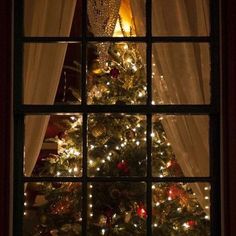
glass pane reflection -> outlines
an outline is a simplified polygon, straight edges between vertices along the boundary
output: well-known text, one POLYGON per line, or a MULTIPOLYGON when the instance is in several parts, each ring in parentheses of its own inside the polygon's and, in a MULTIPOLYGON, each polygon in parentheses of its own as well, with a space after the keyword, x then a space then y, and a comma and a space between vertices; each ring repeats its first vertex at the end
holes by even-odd
POLYGON ((93 36, 98 37, 104 36, 105 37, 127 37, 144 36, 146 31, 146 21, 145 8, 146 0, 125 0, 117 1, 111 0, 109 1, 103 1, 102 4, 96 3, 92 1, 88 1, 87 9, 88 13, 88 33, 93 36))
POLYGON ((205 43, 155 43, 153 46, 152 73, 153 103, 160 104, 210 104, 210 59, 209 44, 205 43))
POLYGON ((28 0, 24 0, 24 35, 27 36, 53 37, 67 37, 72 36, 76 37, 81 35, 82 17, 82 0, 28 0))
POLYGON ((68 235, 72 236, 81 235, 81 229, 82 219, 81 215, 82 205, 82 196, 81 198, 82 184, 80 183, 76 183, 66 182, 62 183, 58 182, 33 182, 25 185, 24 217, 23 226, 23 236, 38 235, 68 235))
POLYGON ((209 5, 209 0, 200 0, 202 1, 194 0, 152 0, 152 27, 153 35, 158 36, 208 36, 210 31, 210 24, 209 20, 210 16, 209 5))
POLYGON ((82 116, 78 114, 74 114, 72 115, 30 116, 25 116, 25 169, 24 171, 26 176, 49 176, 53 177, 70 176, 81 176, 82 172, 82 116))
POLYGON ((152 134, 152 166, 153 176, 166 177, 180 177, 184 176, 195 177, 202 177, 209 176, 209 120, 208 116, 198 115, 154 115, 152 121, 153 121, 152 134))
POLYGON ((142 115, 105 114, 90 114, 88 121, 88 171, 90 176, 144 176, 146 173, 146 117, 142 115))
POLYGON ((147 95, 146 88, 146 77, 145 60, 146 62, 145 51, 146 45, 141 43, 134 43, 123 42, 119 43, 90 43, 87 48, 88 54, 87 62, 88 64, 87 80, 88 98, 88 104, 115 104, 119 105, 132 104, 145 104, 147 95))
POLYGON ((24 43, 24 62, 23 66, 24 92, 24 104, 41 104, 45 105, 60 104, 77 104, 81 103, 81 45, 78 43, 59 43, 24 43))
POLYGON ((146 220, 147 216, 146 203, 146 196, 145 198, 146 187, 144 183, 134 183, 130 182, 124 183, 119 182, 113 183, 104 183, 90 183, 88 191, 88 236, 106 235, 104 236, 113 235, 133 235, 142 236, 146 235, 146 220))
POLYGON ((210 185, 207 183, 161 183, 157 184, 152 184, 152 192, 153 196, 152 199, 153 210, 152 208, 153 216, 153 235, 165 235, 188 236, 192 235, 201 236, 199 235, 209 236, 210 234, 210 185))

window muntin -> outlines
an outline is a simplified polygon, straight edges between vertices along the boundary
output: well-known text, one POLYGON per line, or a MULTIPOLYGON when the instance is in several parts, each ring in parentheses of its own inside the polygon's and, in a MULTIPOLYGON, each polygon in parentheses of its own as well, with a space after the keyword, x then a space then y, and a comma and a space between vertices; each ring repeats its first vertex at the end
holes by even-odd
MULTIPOLYGON (((105 179, 93 178, 88 177, 87 148, 87 132, 88 114, 92 113, 109 112, 118 113, 116 112, 129 113, 130 109, 134 109, 136 113, 140 112, 146 114, 147 118, 147 175, 137 180, 146 182, 147 215, 151 215, 152 211, 151 205, 152 195, 151 196, 152 183, 160 183, 165 182, 169 183, 176 182, 192 182, 197 183, 197 181, 211 183, 211 195, 216 193, 218 188, 216 175, 219 171, 218 166, 215 161, 219 155, 217 152, 217 145, 213 144, 217 137, 217 132, 213 130, 218 127, 217 118, 219 114, 217 113, 218 107, 216 96, 217 92, 217 84, 217 71, 216 67, 217 63, 217 59, 212 58, 217 55, 217 48, 215 42, 210 40, 214 38, 217 42, 217 26, 214 25, 215 21, 212 21, 212 35, 209 37, 186 37, 182 38, 177 36, 160 38, 151 37, 151 14, 147 14, 147 38, 134 38, 134 42, 139 40, 147 42, 147 53, 146 57, 147 71, 147 104, 143 106, 128 106, 123 103, 116 104, 114 107, 98 106, 90 106, 86 105, 86 83, 85 79, 86 69, 86 64, 82 61, 82 105, 74 107, 69 105, 63 106, 29 106, 18 103, 16 106, 20 112, 20 116, 16 123, 16 130, 19 137, 22 132, 22 117, 26 114, 40 113, 49 115, 52 113, 76 113, 81 112, 83 116, 83 167, 84 170, 82 178, 70 178, 75 182, 82 182, 82 193, 83 197, 82 214, 82 235, 85 235, 88 224, 87 217, 88 205, 87 188, 89 181, 105 181, 105 179), (212 94, 212 101, 211 106, 204 105, 200 106, 177 106, 173 105, 167 106, 155 106, 152 102, 154 98, 152 95, 151 77, 152 53, 153 42, 173 42, 177 41, 184 42, 211 42, 211 65, 214 70, 211 70, 212 94), (152 177, 151 172, 151 158, 152 136, 151 138, 152 128, 151 126, 152 116, 157 113, 200 114, 210 115, 210 167, 211 173, 210 177, 185 177, 169 179, 164 177, 152 177)), ((62 177, 38 178, 31 178, 25 177, 23 182, 46 181, 50 180, 57 183, 59 180, 65 183, 67 179, 62 177)), ((64 41, 66 38, 35 38, 25 37, 24 41, 28 42, 53 41, 64 41)), ((75 40, 82 43, 82 58, 86 58, 86 44, 92 39, 83 35, 75 40)), ((214 207, 211 214, 211 225, 218 220, 215 213, 218 211, 217 204, 218 196, 211 201, 214 207)), ((23 146, 19 140, 15 147, 19 151, 17 155, 20 159, 17 166, 22 166, 23 146)), ((127 181, 132 182, 135 178, 127 177, 110 178, 111 181, 127 181)), ((147 217, 147 235, 151 235, 151 231, 152 222, 151 217, 147 217)), ((147 1, 147 12, 151 13, 151 1, 147 1)), ((217 3, 212 5, 212 12, 217 13, 217 3)), ((20 91, 16 92, 16 101, 20 101, 20 91)), ((22 183, 16 189, 20 189, 19 194, 23 191, 22 183)), ((14 172, 21 178, 22 174, 19 170, 14 172)), ((212 235, 217 235, 217 230, 212 228, 212 235)), ((18 205, 19 213, 22 214, 22 206, 18 205)), ((82 17, 85 23, 86 16, 84 11, 82 17)), ((86 32, 85 26, 83 25, 82 33, 86 32)), ((20 224, 16 224, 16 228, 21 229, 20 224)), ((95 40, 100 41, 107 40, 101 38, 95 40)), ((116 39, 111 38, 110 41, 114 43, 116 39)), ((19 219, 19 215, 16 214, 16 219, 19 219)), ((18 200, 23 200, 21 195, 18 200)), ((73 38, 69 38, 65 40, 70 40, 73 38)), ((85 5, 82 10, 85 10, 85 5)))

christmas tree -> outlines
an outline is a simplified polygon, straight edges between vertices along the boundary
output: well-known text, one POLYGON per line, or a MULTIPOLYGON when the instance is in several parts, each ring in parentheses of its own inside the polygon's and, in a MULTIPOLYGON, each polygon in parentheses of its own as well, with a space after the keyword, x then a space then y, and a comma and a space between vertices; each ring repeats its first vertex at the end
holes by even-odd
MULTIPOLYGON (((88 204, 87 208, 88 216, 87 232, 89 236, 106 235, 133 236, 140 235, 146 235, 146 223, 147 217, 152 217, 153 235, 168 236, 173 235, 177 236, 192 235, 210 235, 210 223, 207 215, 189 184, 181 183, 152 183, 152 216, 148 216, 146 204, 146 184, 142 182, 111 182, 88 182, 88 204)), ((146 116, 141 114, 99 113, 88 115, 87 139, 88 155, 88 177, 94 177, 101 176, 106 177, 133 176, 146 177, 147 159, 146 133, 147 123, 146 116)), ((142 59, 138 45, 134 43, 109 43, 108 55, 104 65, 99 62, 99 54, 92 62, 87 73, 88 99, 88 104, 146 104, 146 77, 145 64, 142 59)), ((54 182, 38 182, 36 183, 28 183, 26 187, 25 200, 24 235, 81 235, 82 221, 82 183, 54 182)), ((39 158, 32 175, 37 177, 48 176, 52 177, 63 176, 82 176, 82 115, 76 115, 69 116, 57 116, 61 119, 55 119, 56 127, 63 127, 55 136, 44 141, 56 144, 56 151, 46 153, 43 158, 39 158)), ((183 174, 166 135, 162 123, 163 116, 154 115, 152 122, 152 175, 160 177, 181 177, 183 174)), ((95 52, 97 45, 90 45, 95 52)))

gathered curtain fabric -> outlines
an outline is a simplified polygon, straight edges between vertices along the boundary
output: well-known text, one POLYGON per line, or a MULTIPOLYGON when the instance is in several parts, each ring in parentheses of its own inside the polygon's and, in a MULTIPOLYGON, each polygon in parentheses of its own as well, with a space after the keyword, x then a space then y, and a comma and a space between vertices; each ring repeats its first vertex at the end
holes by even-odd
MULTIPOLYGON (((29 43, 24 45, 24 70, 23 74, 24 82, 24 104, 54 104, 55 98, 67 48, 67 43, 29 43)), ((30 0, 25 0, 24 30, 25 36, 69 36, 72 24, 76 4, 76 0, 38 0, 34 1, 30 0)), ((26 116, 25 121, 25 173, 28 177, 31 175, 39 154, 47 127, 50 116, 26 116)))
MULTIPOLYGON (((152 48, 152 79, 153 99, 156 104, 208 104, 210 101, 210 63, 209 46, 205 43, 155 43, 152 48)), ((209 176, 209 120, 207 116, 165 115, 162 123, 168 139, 170 142, 178 162, 185 176, 195 177, 198 176, 209 176)), ((152 32, 153 36, 205 36, 209 35, 209 0, 173 0, 173 1, 159 0, 153 1, 152 12, 152 32)), ((145 34, 145 22, 139 19, 145 19, 145 1, 130 0, 132 8, 137 34, 141 35, 145 34)), ((205 198, 207 184, 201 183, 192 183, 191 186, 197 197, 200 204, 207 213, 210 211, 204 207, 210 203, 205 198)))

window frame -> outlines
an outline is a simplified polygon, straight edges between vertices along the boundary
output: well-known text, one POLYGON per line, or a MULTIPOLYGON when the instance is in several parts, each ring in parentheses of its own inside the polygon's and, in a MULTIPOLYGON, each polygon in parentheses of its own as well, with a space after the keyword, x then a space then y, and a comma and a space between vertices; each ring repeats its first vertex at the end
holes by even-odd
MULTIPOLYGON (((152 183, 173 182, 208 182, 211 186, 211 232, 213 236, 220 235, 221 230, 220 205, 221 200, 220 192, 221 188, 220 183, 220 150, 220 79, 219 16, 219 0, 209 0, 210 4, 210 19, 211 29, 210 36, 156 36, 152 37, 152 0, 146 0, 146 36, 142 37, 94 37, 86 36, 87 17, 86 16, 86 0, 82 0, 82 37, 25 37, 23 34, 23 0, 14 1, 15 14, 14 19, 14 96, 14 152, 14 207, 13 234, 16 235, 22 234, 23 216, 23 201, 24 183, 39 181, 82 182, 83 205, 82 214, 82 235, 86 235, 87 221, 87 183, 91 181, 107 182, 118 181, 145 181, 147 185, 146 199, 148 215, 152 216, 152 183), (81 95, 82 101, 81 105, 25 105, 22 100, 23 96, 23 78, 22 74, 23 64, 23 47, 24 43, 51 43, 60 41, 67 42, 77 42, 82 44, 82 57, 86 59, 86 45, 90 42, 102 42, 106 41, 117 42, 123 41, 128 42, 144 42, 147 46, 146 60, 147 68, 147 105, 86 105, 86 60, 82 60, 82 84, 81 95), (147 118, 147 177, 87 177, 87 117, 89 113, 107 113, 134 113, 145 114, 147 118), (24 115, 54 114, 58 113, 82 113, 83 117, 83 173, 82 177, 25 177, 23 172, 24 140, 24 115), (206 42, 210 44, 211 62, 211 103, 208 105, 152 105, 152 43, 174 42, 179 43, 184 42, 206 42), (210 147, 210 177, 152 177, 151 159, 152 145, 151 133, 152 131, 152 114, 160 114, 158 113, 170 114, 209 115, 210 121, 209 143, 210 147)), ((147 217, 147 235, 152 235, 152 217, 147 217)))

